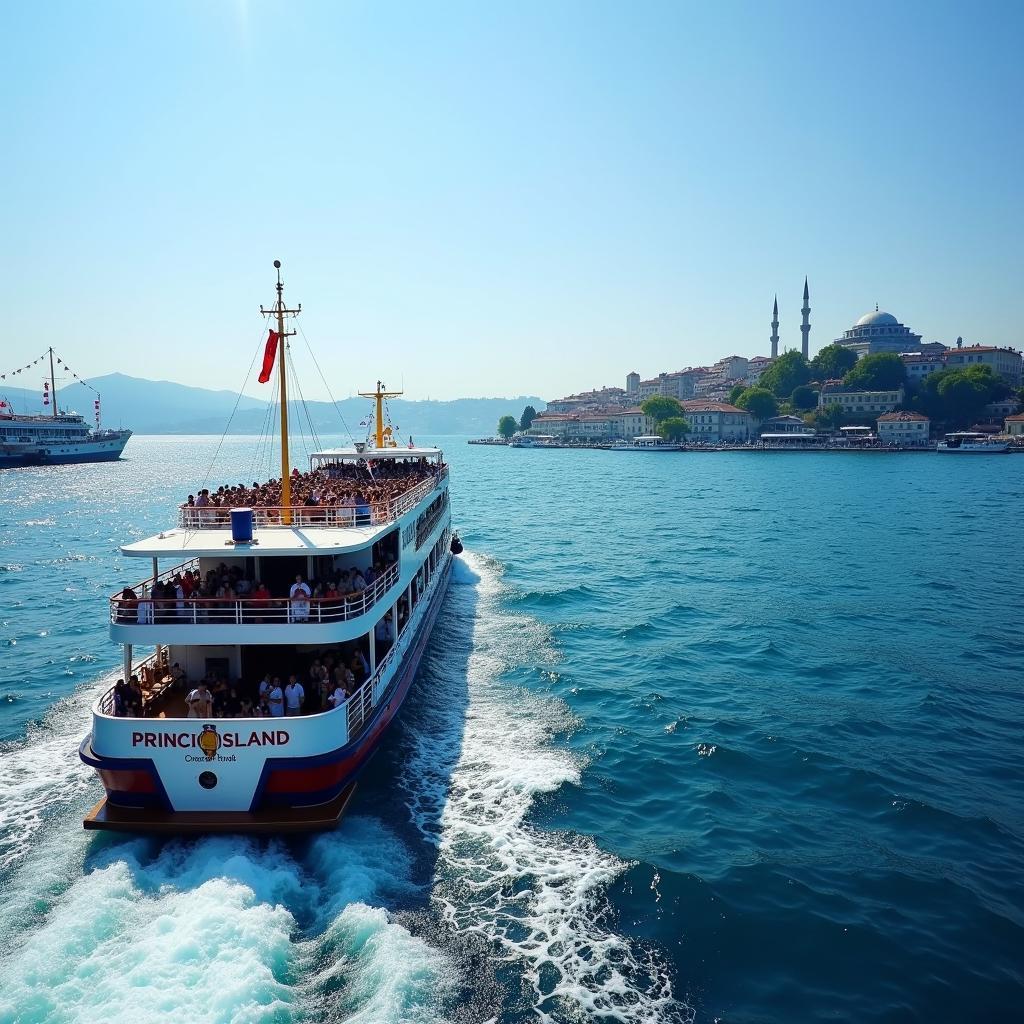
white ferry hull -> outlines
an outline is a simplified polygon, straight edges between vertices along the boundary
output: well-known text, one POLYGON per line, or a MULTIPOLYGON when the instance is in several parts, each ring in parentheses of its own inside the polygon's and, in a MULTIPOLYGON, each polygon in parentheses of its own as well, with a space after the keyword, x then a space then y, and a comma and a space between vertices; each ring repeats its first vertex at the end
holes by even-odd
POLYGON ((950 447, 941 441, 937 446, 937 451, 944 454, 1002 454, 1008 451, 1008 443, 1000 442, 988 443, 977 445, 962 445, 955 447, 950 447))
POLYGON ((347 805, 359 774, 377 749, 408 694, 447 588, 452 556, 447 554, 444 564, 434 576, 420 610, 395 644, 392 668, 381 676, 371 711, 354 736, 349 734, 344 710, 309 716, 248 719, 129 719, 95 715, 93 732, 80 747, 81 760, 97 770, 108 794, 83 821, 86 828, 139 832, 250 832, 307 831, 334 827, 347 805), (198 744, 205 727, 216 732, 217 744, 210 756, 198 744))
POLYGON ((114 461, 120 458, 133 432, 126 430, 117 432, 111 437, 82 442, 38 442, 18 444, 0 444, 0 467, 52 465, 114 461))

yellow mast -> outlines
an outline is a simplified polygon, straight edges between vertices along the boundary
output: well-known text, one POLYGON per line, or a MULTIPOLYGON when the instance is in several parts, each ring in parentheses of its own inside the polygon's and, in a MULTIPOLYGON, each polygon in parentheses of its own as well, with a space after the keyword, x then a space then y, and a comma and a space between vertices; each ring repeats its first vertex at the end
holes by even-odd
POLYGON ((379 450, 384 448, 383 399, 402 395, 404 391, 388 392, 384 390, 385 385, 378 380, 375 393, 359 393, 360 397, 372 398, 376 399, 376 446, 379 450))
POLYGON ((286 339, 297 332, 286 331, 284 326, 285 316, 297 316, 301 311, 301 302, 296 309, 286 309, 283 298, 283 285, 280 274, 281 262, 275 259, 274 266, 277 271, 277 300, 273 309, 267 310, 261 305, 261 313, 266 316, 276 315, 280 364, 281 465, 282 509, 282 521, 286 524, 291 524, 291 499, 289 453, 286 371, 286 339))

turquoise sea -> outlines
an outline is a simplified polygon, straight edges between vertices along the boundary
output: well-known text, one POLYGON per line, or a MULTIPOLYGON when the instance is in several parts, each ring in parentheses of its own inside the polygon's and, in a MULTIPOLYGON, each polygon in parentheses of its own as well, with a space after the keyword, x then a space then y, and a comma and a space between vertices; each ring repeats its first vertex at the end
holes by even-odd
POLYGON ((216 455, 212 483, 249 479, 267 457, 252 438, 133 438, 119 464, 0 471, 0 1022, 450 1022, 454 1024, 886 1021, 1020 1021, 1024 1000, 1024 622, 1021 518, 1024 458, 927 455, 571 452, 476 447, 448 438, 454 519, 467 545, 410 701, 336 833, 284 841, 219 838, 165 841, 85 834, 79 819, 102 791, 76 756, 92 700, 119 663, 105 630, 105 596, 148 571, 117 554, 117 545, 170 524, 174 502, 199 485, 216 455))

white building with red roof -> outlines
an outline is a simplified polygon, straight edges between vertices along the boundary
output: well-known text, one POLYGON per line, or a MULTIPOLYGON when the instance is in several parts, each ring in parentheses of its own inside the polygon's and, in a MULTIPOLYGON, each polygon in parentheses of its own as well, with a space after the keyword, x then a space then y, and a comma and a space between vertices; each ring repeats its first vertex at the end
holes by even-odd
POLYGON ((725 402, 701 399, 682 402, 687 422, 691 425, 690 439, 696 441, 717 442, 721 441, 744 442, 750 439, 752 427, 752 418, 748 412, 725 402))
POLYGON ((923 414, 909 411, 893 411, 879 416, 876 421, 879 440, 884 444, 895 444, 912 447, 924 447, 929 443, 930 419, 923 414))

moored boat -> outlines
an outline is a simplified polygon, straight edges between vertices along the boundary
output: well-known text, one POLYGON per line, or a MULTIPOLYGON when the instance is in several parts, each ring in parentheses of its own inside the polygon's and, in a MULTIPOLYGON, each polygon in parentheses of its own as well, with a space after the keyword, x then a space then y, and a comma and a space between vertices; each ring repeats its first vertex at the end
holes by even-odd
POLYGON ((961 431, 946 434, 944 440, 938 443, 937 451, 941 453, 972 454, 995 454, 1008 452, 1009 446, 1008 440, 997 438, 981 432, 961 431))
POLYGON ((98 772, 107 793, 84 820, 85 828, 164 832, 287 831, 329 828, 336 824, 355 791, 356 780, 404 703, 444 596, 453 554, 447 466, 438 447, 398 447, 384 421, 382 403, 389 394, 378 381, 373 438, 345 447, 313 452, 308 472, 293 471, 288 463, 287 419, 285 318, 298 313, 285 307, 278 273, 277 328, 268 340, 264 369, 276 363, 281 392, 281 478, 252 488, 221 488, 221 501, 205 492, 179 507, 176 525, 158 535, 122 546, 123 555, 152 560, 152 577, 118 592, 109 599, 110 639, 123 645, 124 681, 102 695, 92 710, 92 732, 81 744, 80 757, 98 772), (145 662, 132 658, 140 646, 156 650, 145 662), (160 572, 160 560, 174 560, 174 568, 160 572))

